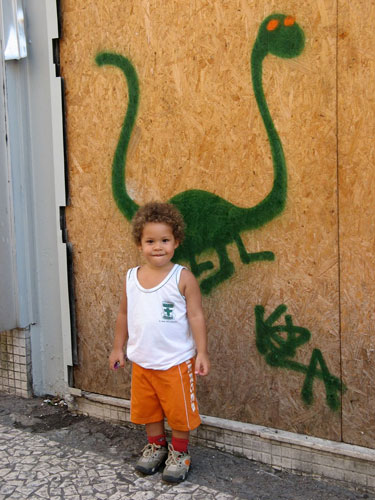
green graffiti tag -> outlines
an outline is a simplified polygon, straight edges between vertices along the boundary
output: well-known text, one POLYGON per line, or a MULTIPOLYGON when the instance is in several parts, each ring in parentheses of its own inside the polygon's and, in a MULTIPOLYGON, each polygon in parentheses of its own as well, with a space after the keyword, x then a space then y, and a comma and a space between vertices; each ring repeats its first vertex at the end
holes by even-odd
POLYGON ((333 410, 338 410, 340 407, 340 394, 345 391, 345 387, 339 378, 331 374, 320 350, 318 349, 313 349, 309 365, 305 365, 290 359, 295 356, 298 348, 309 341, 311 337, 310 331, 305 328, 294 325, 290 315, 285 315, 285 324, 279 324, 275 325, 275 323, 287 310, 287 306, 283 305, 278 306, 270 315, 267 319, 264 318, 265 311, 263 306, 257 305, 255 308, 255 317, 256 345, 259 353, 263 355, 266 361, 270 366, 277 367, 281 367, 299 372, 305 374, 305 378, 301 393, 302 400, 308 405, 313 404, 313 385, 315 378, 322 380, 325 386, 327 405, 333 410))
MULTIPOLYGON (((270 54, 283 58, 292 58, 298 56, 304 49, 304 33, 292 17, 274 13, 261 23, 251 54, 251 74, 254 93, 260 114, 269 140, 272 156, 274 176, 273 186, 267 196, 258 204, 249 208, 239 207, 212 193, 202 190, 189 190, 178 194, 169 200, 178 207, 184 218, 186 226, 186 236, 184 242, 176 249, 175 260, 189 262, 192 272, 198 277, 204 272, 214 268, 213 261, 197 262, 196 257, 206 251, 215 250, 219 259, 219 269, 215 270, 200 282, 202 293, 208 294, 215 287, 234 274, 234 266, 228 256, 227 244, 236 243, 241 260, 245 264, 261 261, 271 261, 275 259, 274 253, 269 251, 248 253, 241 238, 240 232, 258 229, 281 214, 285 206, 287 194, 287 173, 285 159, 281 142, 271 117, 263 90, 262 77, 263 60, 270 54)), ((119 68, 124 74, 127 81, 129 95, 127 112, 123 123, 112 166, 112 183, 113 195, 118 207, 128 220, 132 219, 138 207, 137 203, 131 198, 126 188, 125 175, 126 159, 129 142, 136 118, 139 100, 139 85, 136 72, 130 60, 121 55, 104 51, 96 56, 98 66, 109 65, 119 68)))

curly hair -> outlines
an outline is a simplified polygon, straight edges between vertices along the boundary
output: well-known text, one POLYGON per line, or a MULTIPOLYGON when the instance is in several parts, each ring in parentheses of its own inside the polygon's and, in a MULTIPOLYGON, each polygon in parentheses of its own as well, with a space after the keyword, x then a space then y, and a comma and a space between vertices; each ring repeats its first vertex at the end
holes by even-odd
POLYGON ((132 233, 135 244, 140 245, 144 227, 146 223, 155 222, 163 223, 170 226, 175 239, 181 244, 185 235, 185 224, 182 216, 178 209, 173 205, 169 203, 155 202, 150 202, 139 208, 134 217, 132 223, 132 233))

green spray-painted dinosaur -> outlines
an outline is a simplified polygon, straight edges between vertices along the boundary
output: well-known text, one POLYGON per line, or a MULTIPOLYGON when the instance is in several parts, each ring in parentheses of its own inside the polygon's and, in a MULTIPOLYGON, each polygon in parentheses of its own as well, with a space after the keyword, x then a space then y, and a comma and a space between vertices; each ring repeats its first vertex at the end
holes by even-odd
MULTIPOLYGON (((188 190, 173 197, 169 201, 178 207, 184 218, 186 226, 186 238, 176 251, 175 256, 176 260, 189 261, 193 273, 198 276, 204 271, 214 268, 213 263, 209 261, 197 263, 195 257, 207 250, 215 249, 219 258, 220 268, 201 281, 202 292, 207 294, 216 286, 234 273, 234 264, 230 261, 226 248, 228 244, 235 242, 243 263, 265 260, 274 260, 274 254, 268 251, 253 253, 247 252, 240 236, 241 231, 259 228, 280 214, 285 207, 287 188, 287 176, 285 159, 281 142, 272 120, 266 101, 262 85, 262 62, 269 53, 282 58, 290 58, 298 56, 304 48, 304 33, 292 17, 279 14, 275 14, 266 18, 261 25, 251 54, 251 70, 253 87, 259 110, 267 132, 272 154, 274 174, 273 186, 267 197, 254 207, 248 208, 238 207, 216 195, 202 190, 188 190)), ((129 94, 127 111, 121 131, 112 166, 112 185, 114 198, 119 208, 129 221, 138 209, 137 203, 131 199, 126 189, 125 176, 126 157, 130 138, 137 114, 139 95, 139 86, 136 72, 130 61, 121 55, 102 51, 95 57, 98 66, 107 65, 115 66, 122 70, 127 80, 129 94)))

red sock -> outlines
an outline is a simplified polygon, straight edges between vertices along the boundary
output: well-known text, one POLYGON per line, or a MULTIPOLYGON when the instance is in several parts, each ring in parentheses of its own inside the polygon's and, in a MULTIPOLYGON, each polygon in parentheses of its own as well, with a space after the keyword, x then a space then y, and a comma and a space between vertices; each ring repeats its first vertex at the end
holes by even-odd
POLYGON ((163 434, 156 436, 147 436, 148 441, 150 444, 154 444, 153 443, 158 445, 165 446, 167 445, 166 438, 167 437, 163 434))
POLYGON ((175 451, 177 451, 181 453, 187 453, 188 449, 189 439, 184 439, 173 437, 172 438, 172 445, 175 451))

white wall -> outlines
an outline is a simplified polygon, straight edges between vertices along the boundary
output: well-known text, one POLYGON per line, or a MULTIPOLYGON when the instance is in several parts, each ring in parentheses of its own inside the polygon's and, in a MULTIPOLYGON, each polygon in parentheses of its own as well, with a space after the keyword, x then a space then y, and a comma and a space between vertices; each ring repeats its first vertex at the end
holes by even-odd
MULTIPOLYGON (((2 90, 0 93, 0 331, 7 330, 14 327, 17 322, 17 289, 15 279, 16 272, 15 261, 15 243, 14 226, 13 205, 10 180, 10 171, 8 157, 8 149, 7 138, 8 134, 5 110, 6 106, 5 94, 2 90)), ((2 52, 0 50, 0 88, 4 89, 5 71, 4 62, 1 56, 2 52)))
POLYGON ((36 394, 64 394, 67 388, 68 376, 68 366, 72 364, 68 288, 67 280, 66 247, 62 240, 62 233, 60 229, 60 208, 65 206, 63 127, 60 77, 56 77, 56 70, 53 61, 53 39, 58 37, 56 2, 52 0, 27 0, 24 4, 28 55, 26 59, 5 62, 7 92, 6 97, 9 122, 9 139, 11 180, 12 184, 16 255, 16 273, 18 314, 16 327, 30 328, 31 337, 33 388, 36 394))

